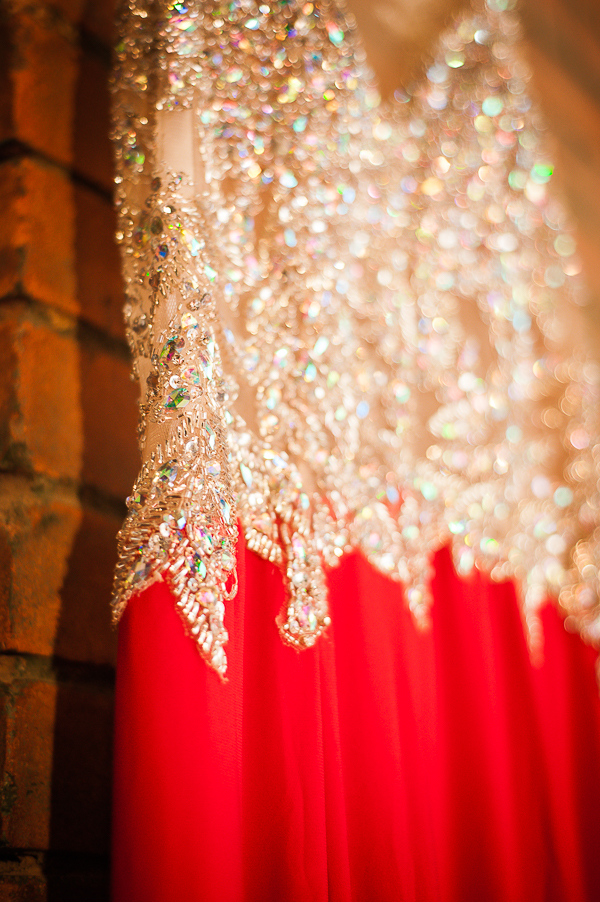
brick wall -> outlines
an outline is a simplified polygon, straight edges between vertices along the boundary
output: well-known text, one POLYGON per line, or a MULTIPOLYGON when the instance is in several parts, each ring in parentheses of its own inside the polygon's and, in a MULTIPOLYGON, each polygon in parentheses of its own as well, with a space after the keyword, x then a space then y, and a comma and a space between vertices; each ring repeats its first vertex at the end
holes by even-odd
MULTIPOLYGON (((122 293, 111 206, 112 165, 108 134, 108 76, 112 35, 112 0, 0 0, 0 902, 107 900, 111 727, 115 635, 109 626, 108 603, 115 552, 114 537, 124 513, 123 502, 137 469, 135 389, 128 377, 128 359, 121 326, 122 293)), ((558 177, 579 227, 591 298, 589 320, 600 337, 600 8, 596 0, 522 0, 537 88, 557 142, 558 177)), ((429 41, 432 29, 415 20, 409 0, 394 0, 406 10, 395 22, 417 22, 414 40, 429 41)), ((378 50, 382 54, 381 77, 399 71, 387 30, 378 50)), ((461 0, 432 0, 418 8, 430 10, 437 26, 461 0)))
POLYGON ((2 711, 0 732, 0 900, 98 900, 107 898, 112 703, 116 638, 109 624, 108 603, 115 552, 115 534, 125 513, 123 503, 137 469, 135 389, 128 377, 129 364, 121 322, 122 293, 111 203, 112 180, 108 88, 113 10, 111 0, 58 0, 53 4, 32 0, 0 3, 0 485, 0 690, 2 711))

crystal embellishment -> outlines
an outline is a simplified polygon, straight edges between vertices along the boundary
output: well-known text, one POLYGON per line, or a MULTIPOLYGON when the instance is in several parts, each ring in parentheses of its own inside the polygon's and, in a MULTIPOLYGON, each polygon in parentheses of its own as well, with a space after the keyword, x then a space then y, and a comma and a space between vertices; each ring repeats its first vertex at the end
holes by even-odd
POLYGON ((592 642, 600 639, 598 596, 598 368, 586 354, 576 248, 564 214, 552 195, 553 166, 544 144, 541 120, 528 95, 528 69, 519 55, 519 25, 508 0, 477 2, 442 38, 421 85, 385 104, 379 97, 351 16, 335 2, 189 0, 186 4, 129 0, 122 3, 114 102, 121 245, 128 298, 125 311, 136 376, 140 382, 142 468, 122 531, 114 599, 117 618, 133 592, 163 577, 176 595, 178 610, 208 664, 225 674, 225 604, 235 591, 235 546, 239 521, 250 549, 283 568, 288 599, 277 621, 284 641, 297 648, 311 647, 328 625, 326 569, 335 566, 348 549, 360 549, 385 575, 406 585, 407 602, 417 621, 428 621, 432 553, 447 543, 460 575, 479 567, 496 580, 516 579, 531 642, 539 641, 538 610, 548 594, 557 596, 573 624, 592 642))

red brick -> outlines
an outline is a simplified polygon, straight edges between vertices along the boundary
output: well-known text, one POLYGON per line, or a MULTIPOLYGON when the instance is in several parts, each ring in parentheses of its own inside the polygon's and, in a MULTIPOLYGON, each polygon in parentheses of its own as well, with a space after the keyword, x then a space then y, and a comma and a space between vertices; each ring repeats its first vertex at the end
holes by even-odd
POLYGON ((97 0, 87 0, 85 10, 82 21, 82 27, 100 40, 107 48, 112 48, 116 41, 115 20, 116 0, 102 0, 102 3, 97 0))
POLYGON ((113 664, 116 656, 116 634, 111 625, 109 605, 116 554, 116 534, 121 522, 120 516, 79 507, 77 499, 69 496, 57 497, 48 490, 38 490, 15 477, 3 476, 0 484, 0 648, 14 652, 54 655, 64 659, 99 664, 113 664))
POLYGON ((23 221, 23 212, 26 196, 23 168, 19 163, 6 163, 0 166, 0 204, 3 214, 0 218, 0 296, 20 291, 24 250, 26 243, 26 231, 23 221))
POLYGON ((53 849, 100 854, 109 852, 110 794, 106 789, 110 786, 112 763, 113 696, 111 691, 90 685, 66 682, 59 684, 54 731, 52 842, 53 849))
POLYGON ((11 632, 10 612, 9 612, 11 581, 10 577, 12 562, 12 550, 9 536, 7 530, 0 528, 0 644, 11 632))
POLYGON ((48 849, 50 840, 52 788, 53 736, 56 707, 56 686, 40 682, 8 687, 9 695, 7 718, 5 765, 2 785, 10 787, 10 793, 5 793, 5 802, 3 810, 1 836, 3 844, 20 848, 48 849))
MULTIPOLYGON (((75 24, 79 23, 86 7, 90 0, 46 0, 48 6, 57 10, 75 24)), ((101 2, 97 4, 102 7, 105 2, 101 2)), ((92 2, 97 2, 97 0, 92 0, 92 2)))
POLYGON ((81 512, 76 498, 65 495, 58 497, 28 484, 25 480, 5 475, 0 482, 0 544, 11 553, 4 556, 9 567, 2 575, 2 581, 8 591, 8 607, 1 626, 0 649, 46 655, 53 655, 56 638, 61 622, 61 590, 68 573, 69 562, 81 521, 81 512))
POLYGON ((12 47, 10 21, 6 8, 0 7, 0 85, 4 86, 0 93, 0 141, 13 134, 12 103, 12 94, 8 87, 10 83, 10 71, 12 59, 12 47))
POLYGON ((24 878, 13 875, 2 875, 0 878, 0 902, 48 902, 49 897, 47 883, 45 876, 26 877, 24 878))
POLYGON ((6 772, 6 758, 8 735, 8 729, 7 716, 9 712, 9 694, 8 687, 4 685, 4 681, 0 678, 0 838, 2 835, 2 829, 4 812, 8 811, 13 804, 15 796, 14 791, 13 780, 6 772))
POLYGON ((92 181, 102 185, 108 192, 113 190, 113 153, 109 136, 110 126, 110 101, 108 81, 110 70, 109 62, 89 51, 81 53, 76 83, 73 134, 74 166, 76 170, 92 181))
MULTIPOLYGON (((62 334, 32 321, 24 304, 17 303, 3 307, 1 312, 0 325, 8 367, 6 371, 0 373, 0 408, 8 415, 0 432, 0 450, 4 464, 30 467, 38 472, 57 477, 78 478, 82 464, 82 417, 80 407, 80 350, 74 334, 62 334)), ((73 325, 68 320, 61 325, 73 325)))
POLYGON ((83 508, 80 526, 75 536, 68 562, 67 572, 60 592, 61 606, 59 622, 54 642, 54 653, 64 659, 101 664, 114 664, 116 660, 117 633, 111 624, 109 601, 111 597, 113 572, 116 561, 116 534, 121 522, 119 517, 83 508))
POLYGON ((75 314, 78 308, 76 297, 74 215, 73 189, 66 174, 57 168, 36 160, 26 159, 4 163, 0 168, 0 202, 4 211, 0 221, 0 295, 24 292, 34 298, 75 314))
MULTIPOLYGON (((121 500, 129 493, 139 465, 136 437, 138 388, 129 378, 130 364, 118 347, 114 351, 89 338, 80 343, 72 331, 59 331, 39 323, 39 317, 19 301, 0 309, 0 340, 4 342, 7 366, 5 371, 0 371, 0 411, 6 416, 0 432, 0 450, 4 466, 28 467, 40 474, 83 481, 121 500)), ((55 316, 56 327, 73 330, 73 321, 55 316)), ((112 299, 107 297, 107 309, 112 299)))
MULTIPOLYGON (((115 41, 115 0, 45 0, 45 4, 49 10, 56 10, 70 22, 80 27, 103 43, 107 49, 111 49, 115 41)), ((44 0, 39 1, 44 4, 44 0)))
POLYGON ((21 877, 17 875, 0 873, 0 902, 52 902, 58 900, 66 902, 109 902, 109 881, 108 868, 104 873, 99 871, 85 872, 77 871, 65 872, 64 868, 56 873, 51 872, 47 875, 21 877))
POLYGON ((6 701, 6 730, 4 738, 3 798, 1 832, 2 843, 18 848, 45 850, 51 846, 57 851, 103 854, 108 846, 110 799, 105 787, 110 783, 112 744, 112 689, 110 685, 55 678, 49 663, 17 658, 0 662, 0 685, 6 701))
POLYGON ((14 438, 17 427, 18 413, 16 390, 19 357, 18 348, 18 323, 13 320, 0 321, 0 345, 3 349, 2 360, 2 366, 0 370, 0 461, 5 461, 18 452, 14 448, 14 438))
POLYGON ((78 50, 67 30, 49 27, 51 23, 42 15, 19 13, 10 18, 12 57, 9 89, 12 95, 12 122, 13 134, 4 136, 14 138, 65 164, 72 161, 72 142, 74 98, 78 50))
POLYGON ((76 222, 76 258, 78 293, 82 317, 112 336, 124 339, 124 330, 122 310, 123 302, 123 285, 120 272, 120 259, 114 236, 116 220, 112 204, 89 189, 78 187, 75 192, 76 222))
POLYGON ((129 361, 117 358, 105 351, 90 345, 83 350, 81 364, 81 400, 83 416, 84 443, 83 458, 83 481, 121 500, 129 494, 140 464, 136 440, 138 386, 129 379, 129 361))
POLYGON ((82 416, 80 408, 81 352, 76 339, 69 335, 59 335, 49 329, 27 325, 23 330, 21 341, 23 352, 19 376, 19 396, 23 421, 23 433, 33 468, 37 471, 59 476, 78 477, 81 471, 82 459, 82 416))

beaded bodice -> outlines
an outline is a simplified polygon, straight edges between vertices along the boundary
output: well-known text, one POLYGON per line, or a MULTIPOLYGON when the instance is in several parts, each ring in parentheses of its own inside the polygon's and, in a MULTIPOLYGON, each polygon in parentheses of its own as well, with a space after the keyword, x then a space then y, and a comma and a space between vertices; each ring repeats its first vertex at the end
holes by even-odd
POLYGON ((483 568, 494 579, 516 578, 530 635, 536 639, 536 611, 550 592, 590 638, 597 638, 598 491, 596 486, 598 373, 583 349, 577 306, 583 304, 573 238, 549 185, 553 170, 543 142, 543 124, 528 94, 528 70, 518 53, 519 23, 504 0, 477 5, 443 36, 420 86, 382 102, 349 14, 335 2, 221 0, 131 0, 123 4, 115 86, 115 131, 128 334, 140 385, 142 466, 121 534, 114 609, 118 617, 131 594, 159 577, 169 580, 179 611, 209 665, 225 673, 226 603, 235 591, 235 546, 239 521, 251 549, 283 567, 289 599, 278 621, 283 640, 299 648, 311 646, 328 624, 326 573, 349 549, 360 549, 377 569, 405 584, 408 605, 419 622, 427 620, 431 554, 448 543, 460 574, 483 568))

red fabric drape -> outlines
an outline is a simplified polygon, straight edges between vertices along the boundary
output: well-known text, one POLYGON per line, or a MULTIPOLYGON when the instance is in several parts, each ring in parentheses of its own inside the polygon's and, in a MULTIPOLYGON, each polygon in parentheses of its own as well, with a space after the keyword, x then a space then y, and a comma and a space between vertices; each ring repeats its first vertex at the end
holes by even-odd
POLYGON ((437 555, 432 630, 419 634, 404 607, 401 588, 378 574, 356 553, 329 576, 332 627, 315 648, 299 654, 281 643, 274 622, 285 592, 278 570, 241 547, 239 555, 240 592, 229 606, 228 683, 224 683, 204 665, 184 630, 166 586, 158 583, 131 601, 120 628, 116 715, 114 826, 114 902, 414 902, 589 902, 600 899, 600 706, 594 672, 595 653, 566 631, 553 607, 544 609, 545 657, 541 668, 531 666, 512 585, 493 586, 478 576, 467 582, 457 579, 447 553, 437 555))

